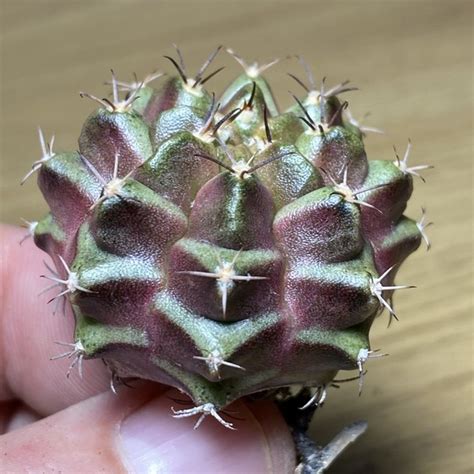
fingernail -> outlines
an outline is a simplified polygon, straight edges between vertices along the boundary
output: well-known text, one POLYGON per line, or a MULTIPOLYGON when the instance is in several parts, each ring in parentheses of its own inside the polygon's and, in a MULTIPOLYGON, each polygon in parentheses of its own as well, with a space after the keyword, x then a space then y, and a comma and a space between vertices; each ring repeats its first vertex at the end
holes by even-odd
POLYGON ((210 416, 206 418, 197 430, 193 429, 199 415, 195 417, 177 419, 173 418, 171 407, 178 409, 193 407, 192 402, 182 406, 172 399, 187 399, 184 395, 172 390, 161 395, 139 408, 122 422, 120 434, 121 451, 127 468, 134 473, 236 473, 261 474, 272 471, 272 459, 269 442, 260 423, 242 402, 232 405, 232 415, 244 420, 235 420, 226 415, 225 412, 220 414, 235 425, 236 431, 226 429, 210 416))

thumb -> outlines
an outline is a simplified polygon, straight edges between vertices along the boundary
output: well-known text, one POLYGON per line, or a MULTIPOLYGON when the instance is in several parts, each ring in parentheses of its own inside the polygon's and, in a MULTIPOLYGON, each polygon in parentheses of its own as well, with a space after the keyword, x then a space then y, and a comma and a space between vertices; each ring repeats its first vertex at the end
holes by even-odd
POLYGON ((275 406, 269 402, 257 402, 246 404, 240 401, 232 405, 230 410, 239 420, 232 420, 236 431, 227 430, 211 417, 206 418, 197 430, 192 430, 196 419, 173 419, 171 406, 177 404, 171 399, 184 398, 177 391, 163 388, 159 395, 149 390, 124 390, 117 396, 110 393, 103 393, 79 403, 30 425, 4 435, 0 439, 3 468, 6 472, 39 472, 48 471, 69 473, 73 472, 90 473, 102 472, 165 473, 239 473, 260 474, 268 472, 285 474, 294 470, 295 457, 292 440, 286 425, 275 406))

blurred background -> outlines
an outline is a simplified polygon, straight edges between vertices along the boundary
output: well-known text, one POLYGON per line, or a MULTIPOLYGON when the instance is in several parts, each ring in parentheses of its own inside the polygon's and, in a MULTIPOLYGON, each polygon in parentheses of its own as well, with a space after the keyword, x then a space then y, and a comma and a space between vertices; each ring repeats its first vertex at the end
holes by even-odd
MULTIPOLYGON (((77 93, 82 90, 104 97, 109 91, 104 84, 113 67, 120 79, 131 80, 133 71, 140 77, 156 69, 171 72, 170 64, 161 56, 174 53, 172 42, 181 47, 189 70, 196 70, 219 43, 233 48, 245 58, 263 61, 300 53, 312 65, 317 81, 326 75, 329 86, 349 78, 361 90, 344 95, 356 119, 372 112, 365 124, 383 129, 387 133, 366 137, 368 158, 394 160, 393 144, 403 153, 409 136, 413 143, 411 165, 431 164, 436 167, 423 173, 428 181, 415 180, 415 191, 406 214, 417 219, 425 205, 430 219, 436 224, 428 229, 434 247, 427 253, 423 247, 404 265, 397 280, 419 287, 394 298, 400 320, 387 329, 388 315, 381 316, 372 331, 372 344, 391 356, 369 362, 363 396, 357 397, 357 383, 330 390, 326 405, 315 416, 311 434, 324 444, 345 425, 360 418, 369 421, 368 433, 342 456, 333 470, 339 473, 473 473, 472 320, 472 188, 473 9, 470 1, 368 1, 334 2, 210 1, 97 1, 1 0, 1 183, 0 220, 19 225, 22 218, 35 221, 47 211, 33 178, 20 188, 20 180, 40 155, 36 128, 40 125, 48 138, 55 133, 57 150, 75 150, 82 122, 95 106, 77 93)), ((267 75, 283 108, 292 102, 287 90, 302 92, 286 72, 305 77, 299 62, 288 58, 272 68, 267 75)), ((208 86, 219 93, 240 69, 224 52, 213 64, 227 66, 208 86)))

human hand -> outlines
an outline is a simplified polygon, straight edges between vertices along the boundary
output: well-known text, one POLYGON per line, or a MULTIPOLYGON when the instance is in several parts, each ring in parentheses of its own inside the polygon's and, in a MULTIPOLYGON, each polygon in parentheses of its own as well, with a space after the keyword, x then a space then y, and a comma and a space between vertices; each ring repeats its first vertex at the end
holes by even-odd
POLYGON ((71 359, 49 360, 52 356, 65 351, 53 341, 70 342, 73 332, 73 318, 69 307, 64 318, 60 311, 53 316, 51 306, 46 305, 51 293, 37 295, 48 285, 38 277, 45 272, 43 260, 49 262, 49 257, 34 246, 31 238, 19 245, 25 231, 9 226, 0 226, 1 259, 0 314, 0 434, 0 467, 2 472, 33 472, 94 473, 98 472, 177 473, 293 473, 295 456, 291 436, 276 407, 268 401, 234 403, 229 410, 240 419, 232 421, 237 431, 228 430, 211 418, 205 420, 198 430, 192 430, 196 419, 172 419, 171 406, 178 404, 172 400, 187 398, 175 390, 154 384, 139 382, 134 389, 121 386, 115 396, 109 389, 110 373, 99 360, 85 361, 83 379, 74 371, 66 378, 71 359))

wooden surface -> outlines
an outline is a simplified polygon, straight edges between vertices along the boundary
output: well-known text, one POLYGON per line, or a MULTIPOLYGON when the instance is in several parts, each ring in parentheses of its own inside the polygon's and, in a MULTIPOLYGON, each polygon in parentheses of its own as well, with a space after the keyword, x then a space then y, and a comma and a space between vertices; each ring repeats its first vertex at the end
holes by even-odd
MULTIPOLYGON (((219 42, 231 46, 244 56, 263 60, 300 52, 313 64, 317 78, 326 75, 330 84, 349 78, 362 89, 347 96, 357 117, 371 110, 370 124, 385 129, 387 135, 367 137, 366 144, 370 159, 393 159, 392 143, 403 152, 409 136, 413 142, 412 164, 433 164, 436 168, 425 173, 427 184, 418 181, 407 213, 416 218, 424 204, 435 225, 428 230, 434 245, 429 253, 422 249, 409 259, 399 275, 399 282, 418 285, 418 289, 397 295, 395 302, 401 321, 386 330, 386 314, 376 324, 372 334, 373 346, 391 354, 389 358, 371 361, 362 398, 358 398, 356 384, 330 391, 327 405, 316 416, 312 432, 324 443, 345 424, 357 419, 369 420, 369 432, 338 462, 335 473, 473 473, 472 314, 472 8, 468 2, 314 2, 168 2, 98 1, 67 2, 2 0, 2 126, 2 184, 1 219, 19 224, 19 218, 36 219, 47 210, 33 180, 20 188, 17 183, 39 155, 36 128, 40 124, 48 136, 54 132, 58 149, 75 149, 82 121, 94 106, 78 96, 79 89, 103 95, 111 66, 125 79, 134 70, 140 75, 157 68, 170 69, 161 56, 172 52, 171 43, 179 43, 190 69, 195 69, 219 42)), ((288 70, 303 75, 298 64, 292 59, 275 66, 268 74, 284 106, 290 103, 287 89, 299 89, 285 74, 288 70)), ((218 92, 239 68, 224 54, 217 62, 228 68, 211 83, 218 92)))

